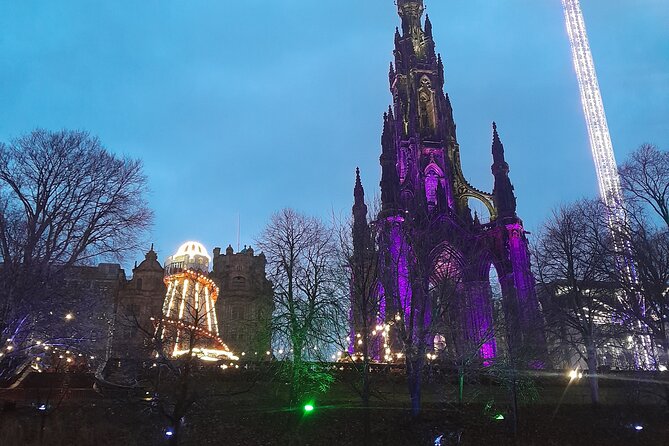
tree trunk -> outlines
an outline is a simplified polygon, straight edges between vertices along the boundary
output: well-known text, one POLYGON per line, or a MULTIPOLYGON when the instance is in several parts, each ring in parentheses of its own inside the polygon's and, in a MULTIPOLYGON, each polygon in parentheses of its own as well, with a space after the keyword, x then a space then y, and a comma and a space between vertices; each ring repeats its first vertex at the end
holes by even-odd
POLYGON ((588 375, 591 397, 591 401, 594 407, 595 406, 599 405, 600 400, 599 395, 599 391, 597 371, 597 353, 596 348, 592 339, 586 338, 587 363, 589 371, 588 375))
POLYGON ((289 406, 292 408, 300 404, 300 398, 302 398, 302 384, 301 380, 303 379, 301 375, 303 366, 302 353, 303 343, 298 340, 293 340, 293 361, 291 373, 290 392, 290 397, 289 406))
POLYGON ((422 358, 407 358, 407 378, 411 402, 411 414, 413 418, 417 418, 420 414, 421 402, 422 367, 422 358))
POLYGON ((458 368, 458 405, 461 406, 463 405, 464 382, 464 366, 462 363, 458 368))
MULTIPOLYGON (((371 442, 370 413, 370 406, 369 408, 370 399, 369 366, 369 360, 366 353, 363 364, 363 378, 362 393, 363 415, 363 436, 364 444, 368 444, 371 442)), ((367 351, 367 347, 365 347, 365 352, 367 351)))
MULTIPOLYGON (((668 368, 669 366, 669 343, 665 336, 665 339, 663 343, 664 344, 665 358, 665 363, 668 368)), ((668 410, 669 408, 669 382, 663 385, 665 394, 665 403, 667 407, 668 410)))

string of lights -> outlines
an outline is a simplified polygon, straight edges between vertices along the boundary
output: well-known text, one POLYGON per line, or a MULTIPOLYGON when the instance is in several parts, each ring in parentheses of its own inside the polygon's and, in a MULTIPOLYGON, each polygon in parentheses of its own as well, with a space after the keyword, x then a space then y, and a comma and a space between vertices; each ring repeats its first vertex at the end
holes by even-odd
MULTIPOLYGON (((579 85, 582 105, 587 127, 601 198, 609 211, 609 222, 616 250, 623 253, 620 262, 632 284, 637 282, 634 266, 630 259, 628 246, 621 234, 627 222, 621 185, 611 138, 600 89, 582 11, 579 0, 562 0, 567 30, 571 46, 573 61, 579 85)), ((648 353, 650 342, 647 335, 641 335, 637 347, 638 366, 648 368, 650 361, 648 353)), ((637 297, 644 307, 643 295, 637 297)), ((640 326, 642 332, 645 328, 640 326)))

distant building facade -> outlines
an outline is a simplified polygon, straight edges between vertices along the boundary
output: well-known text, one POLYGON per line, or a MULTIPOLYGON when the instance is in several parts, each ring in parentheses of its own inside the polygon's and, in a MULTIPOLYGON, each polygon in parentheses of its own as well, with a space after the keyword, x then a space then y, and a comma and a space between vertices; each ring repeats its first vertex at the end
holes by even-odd
POLYGON ((120 292, 126 281, 125 271, 118 264, 102 263, 96 266, 76 266, 68 269, 64 275, 65 288, 63 294, 61 303, 67 311, 66 317, 72 321, 72 337, 80 340, 70 347, 88 354, 96 361, 107 357, 109 353, 109 341, 112 334, 116 303, 120 292))
POLYGON ((237 253, 229 245, 223 255, 219 247, 214 249, 213 268, 210 276, 219 287, 220 291, 216 306, 219 320, 220 336, 238 356, 244 353, 247 360, 267 356, 266 352, 271 350, 271 318, 274 307, 273 300, 273 290, 271 282, 267 279, 265 270, 266 259, 263 253, 256 255, 250 246, 237 253))
POLYGON ((166 289, 163 279, 164 275, 164 269, 158 261, 157 255, 152 246, 141 263, 132 270, 132 279, 123 282, 118 293, 115 305, 114 328, 112 339, 110 357, 115 359, 132 358, 145 358, 150 354, 151 346, 149 334, 153 334, 154 326, 154 319, 160 316, 166 289))
MULTIPOLYGON (((598 371, 619 370, 631 370, 637 368, 641 360, 635 347, 634 330, 621 319, 616 319, 616 301, 624 300, 624 293, 613 284, 601 282, 578 283, 578 292, 565 280, 541 284, 538 288, 538 294, 546 320, 548 346, 553 365, 557 369, 575 369, 588 370, 589 366, 586 360, 588 353, 582 329, 587 328, 593 332, 592 345, 596 352, 598 371)), ((650 348, 645 352, 655 361, 665 362, 666 358, 660 349, 650 348)))
POLYGON ((90 343, 84 348, 99 360, 106 360, 109 372, 131 363, 138 364, 149 360, 154 352, 155 344, 152 339, 170 301, 167 283, 174 274, 189 269, 219 287, 218 298, 212 299, 212 335, 224 341, 227 349, 239 356, 243 351, 247 360, 264 360, 271 349, 271 320, 273 309, 273 288, 265 273, 266 259, 262 253, 257 256, 249 246, 236 254, 230 245, 222 255, 220 248, 214 249, 212 258, 199 243, 190 243, 181 247, 178 252, 166 259, 163 267, 152 245, 141 263, 132 269, 132 275, 129 279, 120 265, 104 263, 97 266, 74 266, 66 275, 66 290, 64 300, 72 302, 73 320, 85 330, 90 343))

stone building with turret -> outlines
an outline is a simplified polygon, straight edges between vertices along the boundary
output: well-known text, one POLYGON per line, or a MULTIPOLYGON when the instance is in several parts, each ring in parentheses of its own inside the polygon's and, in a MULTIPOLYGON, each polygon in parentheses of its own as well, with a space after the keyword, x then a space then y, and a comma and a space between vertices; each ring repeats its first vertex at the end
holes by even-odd
POLYGON ((176 253, 165 260, 165 268, 161 265, 152 246, 141 263, 133 268, 131 279, 120 281, 115 296, 113 326, 109 357, 115 363, 148 359, 152 349, 151 337, 158 321, 163 314, 167 288, 164 281, 166 277, 186 267, 192 268, 209 277, 220 289, 215 305, 218 334, 238 356, 244 351, 246 359, 266 359, 266 352, 271 349, 271 317, 273 309, 273 295, 272 284, 266 277, 265 270, 266 260, 263 254, 256 255, 251 247, 246 247, 236 254, 230 245, 222 255, 220 247, 213 250, 213 258, 200 243, 189 242, 182 245, 176 253))
POLYGON ((274 308, 272 283, 266 278, 265 267, 267 262, 263 253, 256 255, 253 249, 245 246, 240 252, 235 253, 232 246, 228 246, 223 255, 220 248, 215 248, 213 254, 213 269, 210 276, 221 290, 216 305, 220 328, 220 335, 237 355, 245 354, 246 359, 264 358, 271 347, 271 316, 274 308))
POLYGON ((150 250, 145 254, 145 258, 139 265, 135 264, 130 280, 124 281, 119 290, 115 304, 115 312, 110 357, 115 359, 134 358, 147 358, 152 348, 150 338, 154 329, 154 320, 160 316, 166 289, 163 279, 164 271, 152 246, 150 250))

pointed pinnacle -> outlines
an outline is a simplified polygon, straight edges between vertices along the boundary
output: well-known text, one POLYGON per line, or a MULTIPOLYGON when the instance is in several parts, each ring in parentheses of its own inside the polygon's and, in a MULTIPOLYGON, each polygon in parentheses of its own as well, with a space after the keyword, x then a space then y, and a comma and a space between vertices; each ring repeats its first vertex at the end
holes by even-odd
POLYGON ((492 149, 493 159, 495 163, 505 163, 504 154, 504 148, 498 133, 497 126, 495 122, 492 123, 493 130, 493 134, 492 149))
POLYGON ((356 167, 356 178, 355 182, 354 191, 355 202, 356 204, 360 204, 360 203, 364 204, 364 191, 361 180, 359 167, 356 167))
POLYGON ((501 140, 498 133, 496 122, 494 122, 492 123, 493 133, 493 147, 498 144, 501 146, 501 140))

